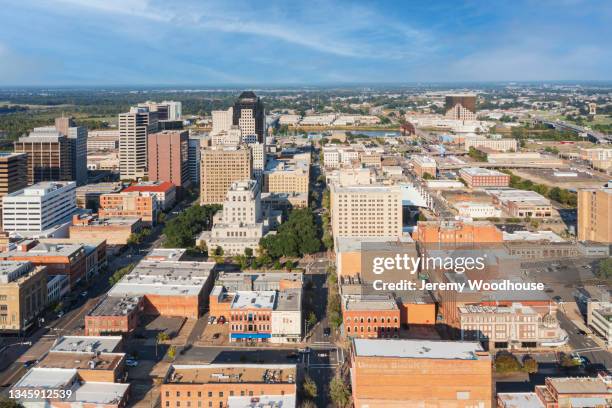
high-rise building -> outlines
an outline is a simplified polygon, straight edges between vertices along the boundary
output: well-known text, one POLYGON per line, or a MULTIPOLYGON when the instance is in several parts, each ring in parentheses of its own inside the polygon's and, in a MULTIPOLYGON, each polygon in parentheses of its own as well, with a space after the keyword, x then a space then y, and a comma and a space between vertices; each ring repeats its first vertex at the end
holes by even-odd
POLYGON ((187 187, 190 183, 189 173, 188 150, 188 132, 175 130, 152 133, 148 136, 148 177, 150 181, 167 181, 172 183, 179 188, 187 187))
POLYGON ((188 140, 188 161, 189 175, 192 185, 199 185, 200 183, 201 154, 201 147, 202 136, 190 136, 188 140))
POLYGON ((351 358, 351 379, 354 408, 380 407, 393 408, 416 407, 450 407, 463 408, 474 407, 489 408, 493 406, 494 388, 491 358, 478 342, 440 341, 402 339, 353 339, 351 358))
POLYGON ((207 149, 203 149, 201 153, 201 204, 222 204, 225 198, 227 192, 232 183, 238 181, 252 178, 252 159, 250 149, 245 145, 239 145, 237 146, 218 146, 207 149))
POLYGON ((24 188, 27 186, 27 177, 28 159, 26 153, 20 153, 0 152, 0 212, 2 208, 2 199, 6 195, 24 188))
POLYGON ((44 266, 34 266, 31 262, 21 261, 1 261, 0 266, 0 333, 20 333, 34 324, 37 316, 43 312, 47 304, 47 280, 44 266))
POLYGON ((578 234, 578 240, 583 241, 591 241, 603 243, 612 244, 612 187, 607 187, 596 189, 582 189, 578 191, 578 215, 577 220, 578 234))
POLYGON ((76 203, 76 182, 42 182, 6 195, 3 200, 3 227, 5 231, 13 232, 42 231, 70 219, 77 208, 76 203))
POLYGON ((55 128, 62 134, 67 136, 71 155, 71 166, 72 180, 76 181, 78 186, 87 184, 87 148, 88 132, 86 127, 76 125, 72 117, 61 117, 55 119, 55 128))
POLYGON ((376 237, 380 236, 401 238, 402 234, 402 193, 399 186, 365 185, 343 187, 332 184, 330 195, 333 236, 337 238, 342 237, 376 237))
POLYGON ((264 106, 259 97, 258 97, 251 91, 246 91, 241 93, 239 97, 234 104, 232 125, 237 125, 241 128, 243 135, 257 135, 258 142, 265 143, 265 111, 264 106))
POLYGON ((232 125, 233 117, 233 108, 231 107, 226 110, 217 110, 211 112, 212 120, 212 128, 211 135, 217 134, 221 132, 229 131, 232 125))
POLYGON ((457 105, 459 105, 473 113, 476 113, 476 95, 470 94, 454 94, 450 95, 446 95, 445 100, 445 108, 447 112, 453 108, 457 105))
POLYGON ((166 120, 175 121, 180 120, 182 116, 182 103, 179 101, 165 101, 161 102, 148 101, 138 104, 138 107, 145 108, 152 112, 156 112, 157 114, 158 120, 163 121, 168 121, 166 120))
POLYGON ((149 134, 157 130, 157 112, 151 112, 145 107, 132 107, 129 112, 119 114, 119 129, 120 133, 119 144, 120 174, 121 179, 133 179, 142 178, 147 176, 147 138, 149 134))
POLYGON ((71 144, 68 140, 67 136, 62 134, 53 127, 40 127, 33 130, 28 136, 24 136, 15 141, 14 146, 15 153, 28 153, 28 184, 33 184, 45 181, 68 181, 73 180, 72 167, 71 144))

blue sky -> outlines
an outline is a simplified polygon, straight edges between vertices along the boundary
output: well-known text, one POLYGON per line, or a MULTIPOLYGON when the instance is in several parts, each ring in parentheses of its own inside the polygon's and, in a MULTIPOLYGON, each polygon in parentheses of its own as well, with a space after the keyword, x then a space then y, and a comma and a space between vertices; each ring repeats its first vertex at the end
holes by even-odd
POLYGON ((0 85, 156 85, 271 84, 392 83, 443 81, 612 80, 612 1, 579 0, 399 1, 307 1, 109 0, 0 0, 0 85))

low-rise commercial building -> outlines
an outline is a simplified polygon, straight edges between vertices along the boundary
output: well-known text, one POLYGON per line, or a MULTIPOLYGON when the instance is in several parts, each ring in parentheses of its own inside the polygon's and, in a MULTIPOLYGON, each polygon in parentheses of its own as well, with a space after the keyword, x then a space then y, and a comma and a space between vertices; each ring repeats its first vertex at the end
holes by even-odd
POLYGON ((459 171, 459 174, 463 180, 467 183, 468 187, 472 188, 487 187, 507 187, 510 182, 510 177, 509 175, 495 170, 475 167, 464 168, 459 171))
POLYGON ((554 216, 553 208, 551 201, 535 191, 512 189, 491 189, 485 191, 493 197, 493 204, 502 210, 508 217, 527 218, 550 218, 554 216))
POLYGON ((85 335, 90 336, 116 335, 131 334, 138 326, 141 314, 144 310, 144 296, 105 296, 85 317, 85 335))
POLYGON ((501 209, 497 208, 492 204, 481 202, 476 202, 464 201, 453 205, 458 212, 458 215, 462 217, 473 218, 496 218, 501 217, 502 213, 501 209))
POLYGON ((69 237, 73 240, 80 240, 84 242, 89 242, 95 240, 105 239, 108 246, 115 246, 126 245, 131 235, 139 232, 142 228, 142 223, 141 218, 131 217, 124 217, 102 218, 95 215, 74 215, 72 224, 69 228, 69 237))
POLYGON ((158 201, 154 196, 138 191, 128 192, 124 191, 120 193, 110 194, 104 194, 100 196, 100 202, 99 217, 106 218, 124 218, 128 217, 141 219, 142 223, 148 225, 156 225, 158 214, 161 210, 159 206, 158 201))
POLYGON ((389 338, 398 336, 400 327, 400 311, 395 299, 387 295, 362 295, 358 296, 350 295, 342 297, 342 314, 345 332, 348 337, 369 338, 389 338))
POLYGON ((151 181, 147 182, 142 182, 130 186, 123 190, 125 193, 133 192, 137 192, 145 197, 149 196, 154 197, 158 204, 158 208, 161 210, 166 211, 172 208, 175 204, 177 199, 176 191, 176 187, 171 181, 151 181))
POLYGON ((444 243, 445 244, 464 244, 487 243, 501 243, 503 240, 503 233, 494 224, 488 221, 419 221, 413 233, 414 240, 422 244, 444 243))
POLYGON ((351 349, 351 380, 353 400, 355 408, 363 408, 379 406, 400 408, 416 406, 449 406, 464 408, 475 406, 489 408, 493 407, 493 397, 492 362, 488 353, 484 351, 478 342, 383 339, 353 339, 351 349))
POLYGON ((496 151, 505 152, 516 152, 518 149, 518 143, 516 139, 504 138, 487 138, 483 136, 477 136, 473 137, 466 137, 464 142, 465 150, 468 151, 472 148, 484 148, 496 151))
POLYGON ((214 278, 214 262, 160 261, 154 260, 142 260, 131 272, 126 275, 109 291, 108 295, 115 297, 131 297, 144 296, 144 306, 143 313, 151 315, 176 316, 197 319, 205 308, 214 278))
MULTIPOLYGON (((202 402, 202 407, 228 407, 231 399, 237 397, 250 397, 249 404, 259 398, 295 396, 297 390, 296 386, 298 373, 296 365, 292 364, 220 364, 215 363, 204 365, 171 365, 163 383, 161 387, 161 407, 198 407, 198 402, 202 402)), ((295 405, 287 405, 287 408, 295 408, 295 405)))
POLYGON ((122 183, 116 182, 102 182, 104 183, 89 184, 77 187, 76 192, 76 203, 78 208, 89 209, 96 213, 100 205, 100 195, 105 194, 119 193, 123 188, 122 183))
POLYGON ((70 287, 73 289, 78 282, 86 277, 87 267, 87 252, 85 246, 78 244, 48 244, 32 240, 27 240, 18 244, 16 249, 0 253, 0 260, 7 261, 19 261, 30 262, 35 265, 46 266, 46 272, 47 276, 56 275, 67 275, 70 281, 70 287))
POLYGON ((540 315, 534 308, 518 303, 513 303, 512 305, 499 307, 491 306, 467 305, 459 307, 459 313, 461 325, 461 340, 476 340, 489 343, 489 349, 505 349, 551 347, 559 347, 565 345, 568 340, 568 335, 560 326, 555 316, 551 314, 540 315))
POLYGON ((29 328, 36 322, 36 318, 42 313, 47 304, 47 278, 44 266, 36 266, 30 262, 24 261, 1 261, 0 266, 0 333, 21 333, 29 328))
POLYGON ((434 178, 436 178, 437 172, 437 165, 436 161, 432 158, 428 156, 414 156, 412 159, 413 169, 414 173, 419 177, 424 178, 426 173, 434 178))

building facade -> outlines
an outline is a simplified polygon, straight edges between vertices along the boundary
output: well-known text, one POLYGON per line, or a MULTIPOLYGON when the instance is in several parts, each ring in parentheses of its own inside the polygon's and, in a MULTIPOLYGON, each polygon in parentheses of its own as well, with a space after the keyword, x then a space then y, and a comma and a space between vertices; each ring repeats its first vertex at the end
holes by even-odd
POLYGON ((257 135, 257 141, 262 144, 265 143, 265 108, 259 97, 257 97, 252 91, 246 91, 241 93, 237 100, 234 103, 232 115, 232 124, 240 127, 243 135, 257 135))
POLYGON ((577 219, 578 229, 578 240, 583 241, 591 241, 603 243, 612 244, 612 186, 607 188, 591 189, 582 189, 578 191, 578 215, 577 219))
POLYGON ((27 172, 28 184, 33 184, 45 181, 66 181, 73 180, 71 153, 71 145, 66 135, 63 135, 53 127, 46 127, 42 128, 36 128, 27 136, 19 138, 14 144, 14 149, 16 153, 28 153, 28 168, 27 172))
POLYGON ((156 131, 158 119, 157 112, 152 112, 144 107, 132 107, 129 112, 119 114, 118 122, 119 132, 119 150, 120 178, 126 180, 132 180, 142 178, 147 176, 147 138, 149 134, 156 131))
POLYGON ((148 175, 149 181, 165 181, 170 182, 180 189, 189 186, 190 182, 189 172, 188 145, 188 131, 163 131, 149 134, 148 139, 148 175))
POLYGON ((31 263, 26 261, 0 261, 0 333, 19 333, 28 328, 35 323, 35 319, 42 313, 47 305, 47 277, 44 266, 35 266, 31 263))
POLYGON ((211 204, 223 204, 228 190, 232 183, 238 181, 252 178, 252 161, 250 149, 244 145, 239 146, 233 146, 213 147, 209 149, 203 149, 201 153, 201 181, 200 185, 201 195, 200 202, 202 205, 211 204))

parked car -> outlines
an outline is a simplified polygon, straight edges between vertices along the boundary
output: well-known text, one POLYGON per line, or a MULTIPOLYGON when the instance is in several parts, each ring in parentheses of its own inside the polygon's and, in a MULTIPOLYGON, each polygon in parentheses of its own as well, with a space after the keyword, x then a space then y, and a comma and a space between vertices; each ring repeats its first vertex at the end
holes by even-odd
POLYGON ((127 359, 125 364, 129 367, 137 367, 139 362, 133 359, 127 359))
POLYGON ((216 317, 214 316, 210 316, 208 320, 209 325, 210 324, 213 324, 215 321, 216 317))
POLYGON ((30 360, 23 363, 23 367, 26 369, 28 369, 35 365, 38 361, 36 360, 30 360))
POLYGON ((311 352, 311 351, 310 347, 306 347, 304 348, 298 349, 298 352, 301 353, 307 354, 311 352))
POLYGON ((212 337, 214 339, 218 339, 220 336, 220 334, 218 333, 214 333, 212 337))
POLYGON ((327 328, 324 328, 323 333, 324 337, 329 337, 331 334, 331 329, 329 327, 325 327, 327 328))

